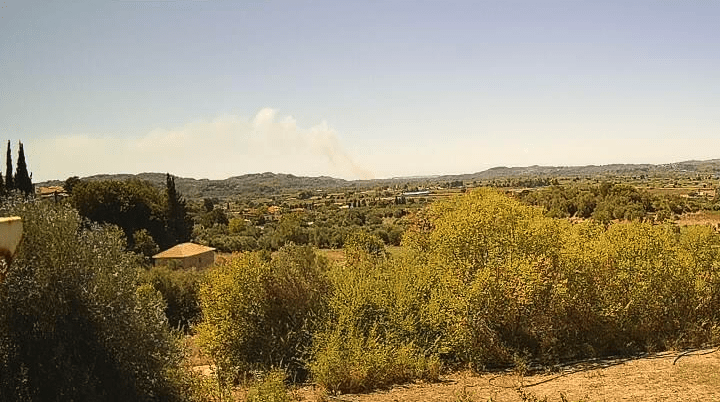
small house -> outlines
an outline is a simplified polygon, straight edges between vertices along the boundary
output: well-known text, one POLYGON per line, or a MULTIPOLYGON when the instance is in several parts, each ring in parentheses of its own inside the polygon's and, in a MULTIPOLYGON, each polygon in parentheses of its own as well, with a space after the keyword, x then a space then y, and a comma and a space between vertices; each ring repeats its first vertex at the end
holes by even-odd
POLYGON ((189 268, 193 267, 200 268, 207 267, 215 262, 215 248, 192 243, 182 243, 153 256, 155 266, 169 266, 175 268, 189 268))

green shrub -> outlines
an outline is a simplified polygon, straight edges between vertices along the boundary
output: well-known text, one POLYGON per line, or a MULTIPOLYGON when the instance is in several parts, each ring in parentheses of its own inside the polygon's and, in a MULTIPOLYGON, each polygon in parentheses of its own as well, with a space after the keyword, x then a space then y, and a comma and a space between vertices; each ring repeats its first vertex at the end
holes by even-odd
POLYGON ((222 383, 216 375, 207 375, 194 371, 188 367, 184 367, 174 371, 174 381, 178 386, 179 392, 187 402, 222 402, 235 401, 232 387, 227 384, 222 383))
POLYGON ((313 358, 310 365, 314 380, 332 391, 353 392, 366 391, 416 379, 435 380, 439 374, 441 367, 439 355, 444 344, 441 334, 447 327, 436 319, 442 316, 434 311, 438 306, 432 301, 436 290, 440 289, 434 276, 417 268, 423 265, 413 265, 408 261, 396 261, 378 258, 378 247, 366 247, 379 244, 371 238, 362 238, 358 236, 346 243, 347 264, 335 267, 331 272, 333 294, 329 301, 329 315, 324 328, 315 334, 313 358))
POLYGON ((386 256, 385 242, 380 237, 361 231, 355 231, 346 235, 343 244, 343 249, 347 260, 353 263, 360 259, 365 257, 376 258, 382 258, 386 256))
POLYGON ((713 327, 718 325, 717 315, 707 307, 718 306, 718 235, 709 227, 684 228, 635 222, 605 226, 591 221, 576 224, 543 216, 541 210, 525 206, 492 190, 481 190, 432 205, 418 221, 416 229, 407 235, 404 242, 432 272, 437 272, 450 291, 439 295, 447 309, 449 358, 470 363, 476 367, 511 364, 513 356, 519 355, 546 362, 578 357, 663 349, 680 344, 700 344, 714 340, 713 327))
POLYGON ((139 286, 139 262, 134 254, 126 253, 123 232, 113 227, 94 227, 84 229, 77 212, 66 207, 37 202, 1 206, 2 215, 20 215, 24 226, 23 241, 0 289, 0 400, 74 400, 78 401, 117 400, 178 400, 171 375, 180 358, 176 340, 169 331, 163 310, 165 306, 159 293, 147 285, 139 286))
POLYGON ((281 370, 273 370, 271 371, 260 375, 256 378, 256 382, 248 391, 246 402, 290 402, 291 399, 284 382, 287 376, 285 372, 281 370))
POLYGON ((333 392, 366 392, 371 390, 418 379, 437 380, 441 369, 441 364, 437 355, 427 356, 410 341, 391 340, 379 335, 379 330, 372 330, 367 335, 355 332, 348 332, 341 329, 318 334, 318 348, 311 365, 314 380, 333 392))
POLYGON ((173 269, 166 266, 152 267, 142 277, 143 282, 149 283, 154 289, 161 293, 166 303, 165 314, 171 327, 188 332, 193 324, 199 320, 201 315, 199 300, 199 292, 200 284, 204 277, 204 273, 195 269, 173 269))
POLYGON ((579 223, 547 217, 540 208, 527 206, 494 190, 483 189, 437 202, 414 216, 413 224, 402 239, 404 250, 395 259, 386 254, 382 239, 365 232, 353 232, 343 237, 345 260, 325 272, 310 249, 299 248, 282 249, 276 256, 249 254, 217 271, 201 292, 205 320, 200 334, 205 347, 225 371, 288 366, 294 374, 309 368, 315 381, 331 391, 359 392, 417 379, 435 380, 443 367, 470 366, 481 371, 485 367, 540 363, 551 364, 570 359, 711 344, 720 341, 720 237, 710 226, 681 228, 640 222, 602 223, 592 220, 579 223))
POLYGON ((253 253, 245 254, 210 272, 206 283, 201 286, 200 297, 204 320, 197 328, 199 344, 217 363, 224 376, 230 376, 249 369, 279 367, 287 368, 294 378, 301 379, 305 376, 305 361, 312 339, 312 334, 325 309, 325 296, 329 290, 326 276, 327 260, 306 246, 285 246, 269 259, 265 253, 253 253))

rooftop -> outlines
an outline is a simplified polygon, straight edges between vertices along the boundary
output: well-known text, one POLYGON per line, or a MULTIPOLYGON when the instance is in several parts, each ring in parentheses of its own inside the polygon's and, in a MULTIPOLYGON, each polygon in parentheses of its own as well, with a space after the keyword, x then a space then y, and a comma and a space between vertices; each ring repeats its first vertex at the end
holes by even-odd
POLYGON ((182 258, 196 255, 211 251, 217 250, 214 248, 205 246, 193 243, 183 243, 175 246, 169 249, 157 254, 152 257, 156 259, 161 258, 182 258))

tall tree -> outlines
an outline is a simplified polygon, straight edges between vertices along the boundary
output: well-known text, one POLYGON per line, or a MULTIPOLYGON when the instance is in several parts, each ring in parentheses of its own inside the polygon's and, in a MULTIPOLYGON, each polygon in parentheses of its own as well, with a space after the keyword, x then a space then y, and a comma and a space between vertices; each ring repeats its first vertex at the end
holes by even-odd
POLYGON ((0 195, 4 195, 6 191, 2 174, 1 170, 0 172, 0 195))
POLYGON ((22 142, 19 142, 18 158, 17 163, 17 167, 14 179, 14 187, 21 191, 27 196, 34 195, 34 188, 31 177, 28 172, 27 165, 25 159, 24 151, 22 142))
POLYGON ((190 240, 192 232, 192 222, 187 213, 186 203, 182 195, 178 193, 175 187, 175 182, 174 177, 167 173, 166 178, 167 215, 167 232, 169 245, 173 245, 179 243, 186 242, 190 240))
POLYGON ((7 150, 6 157, 6 176, 5 185, 7 190, 10 191, 14 189, 13 180, 12 168, 11 145, 10 140, 8 140, 7 150))
POLYGON ((148 182, 131 179, 123 181, 102 180, 96 181, 78 181, 73 186, 70 199, 72 206, 77 209, 80 215, 95 222, 110 223, 119 226, 124 232, 130 249, 134 246, 134 235, 137 231, 146 230, 157 241, 162 241, 165 237, 165 224, 164 195, 162 191, 148 182))
POLYGON ((82 182, 78 176, 73 176, 66 179, 63 186, 64 189, 67 194, 72 194, 73 188, 78 184, 82 182))

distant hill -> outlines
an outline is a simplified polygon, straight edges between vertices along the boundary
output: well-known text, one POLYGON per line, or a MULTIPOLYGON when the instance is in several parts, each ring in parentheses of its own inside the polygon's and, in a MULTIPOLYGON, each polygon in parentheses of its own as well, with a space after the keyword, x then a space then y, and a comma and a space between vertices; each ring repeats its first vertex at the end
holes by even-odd
POLYGON ((468 174, 437 176, 435 180, 483 180, 516 177, 570 177, 574 176, 583 177, 610 176, 666 175, 671 174, 711 174, 720 173, 720 159, 713 159, 704 161, 687 161, 675 163, 652 165, 654 164, 619 164, 575 166, 545 166, 511 167, 496 167, 480 172, 468 174))
MULTIPOLYGON (((360 180, 351 181, 324 176, 316 177, 295 176, 291 174, 263 173, 242 175, 220 180, 199 179, 176 177, 176 188, 187 198, 193 199, 208 197, 222 198, 237 195, 251 195, 256 196, 282 194, 310 190, 335 190, 368 188, 380 186, 408 185, 416 185, 420 183, 439 183, 451 181, 477 181, 518 177, 560 177, 637 176, 641 175, 652 176, 708 174, 720 174, 720 158, 703 161, 688 161, 666 164, 622 164, 575 166, 539 166, 517 167, 495 167, 484 171, 466 174, 418 177, 401 177, 388 179, 360 180)), ((103 174, 86 177, 82 180, 122 180, 133 178, 149 181, 161 188, 165 186, 165 173, 142 173, 140 174, 103 174)), ((55 180, 35 184, 39 186, 62 185, 62 181, 55 180)))
MULTIPOLYGON (((288 174, 265 173, 236 176, 221 180, 199 179, 179 177, 175 178, 176 187, 186 198, 225 197, 239 194, 268 195, 307 190, 352 187, 351 181, 324 176, 316 177, 301 177, 288 174)), ((82 180, 124 180, 133 178, 148 181, 159 187, 164 188, 167 176, 163 173, 141 173, 139 174, 101 174, 82 178, 82 180)), ((50 181, 36 184, 37 186, 62 185, 62 181, 50 181)))

